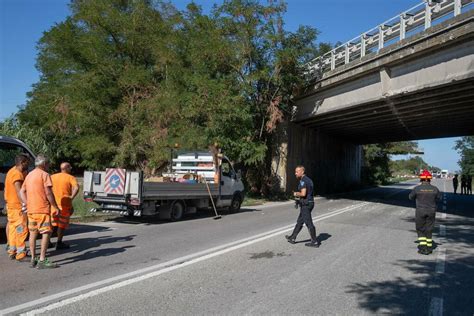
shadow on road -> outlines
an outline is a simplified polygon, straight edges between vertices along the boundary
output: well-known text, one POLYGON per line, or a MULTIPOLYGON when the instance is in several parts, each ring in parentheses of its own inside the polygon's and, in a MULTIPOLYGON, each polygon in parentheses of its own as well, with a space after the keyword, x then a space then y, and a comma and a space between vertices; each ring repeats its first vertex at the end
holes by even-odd
MULTIPOLYGON (((131 235, 127 236, 119 237, 106 236, 94 238, 84 238, 68 240, 68 242, 71 247, 70 249, 65 251, 69 254, 78 254, 71 257, 62 258, 54 261, 61 264, 66 264, 73 263, 79 261, 87 260, 99 257, 109 256, 124 252, 126 249, 136 247, 134 246, 126 246, 114 248, 96 249, 90 250, 88 249, 97 248, 103 245, 109 244, 113 244, 119 242, 125 242, 132 241, 136 235, 131 235)), ((62 253, 64 251, 52 251, 51 254, 53 255, 62 253)))
POLYGON ((67 235, 69 236, 77 234, 93 232, 104 232, 111 231, 110 227, 100 226, 96 225, 78 224, 71 223, 68 229, 67 230, 67 235))
POLYGON ((89 260, 100 257, 106 257, 114 255, 125 252, 128 248, 134 248, 135 246, 130 245, 126 246, 114 248, 106 248, 102 249, 90 250, 84 253, 74 256, 62 259, 56 260, 54 262, 61 265, 65 265, 82 261, 89 260))
MULTIPOLYGON (((161 219, 157 216, 144 216, 142 217, 119 217, 108 219, 107 221, 130 224, 158 225, 163 224, 168 224, 172 221, 165 219, 161 219)), ((188 214, 183 217, 179 222, 192 221, 192 220, 209 218, 215 217, 215 213, 211 208, 206 210, 200 210, 193 214, 188 214)), ((249 207, 244 207, 238 212, 232 213, 226 210, 218 210, 218 214, 223 217, 232 216, 236 215, 240 213, 257 212, 261 212, 261 210, 256 209, 249 207)))
POLYGON ((332 235, 327 233, 320 233, 318 236, 318 241, 322 243, 332 237, 332 235))
POLYGON ((472 295, 474 283, 474 256, 468 255, 455 257, 446 261, 446 266, 450 273, 436 274, 435 269, 435 261, 425 261, 421 256, 419 260, 400 260, 395 266, 402 267, 416 274, 416 277, 410 279, 401 277, 388 281, 363 283, 355 283, 349 286, 346 292, 356 294, 360 307, 373 314, 384 313, 412 315, 419 314, 426 315, 430 307, 431 299, 435 297, 444 298, 445 313, 449 315, 471 315, 474 310, 474 302, 472 295))

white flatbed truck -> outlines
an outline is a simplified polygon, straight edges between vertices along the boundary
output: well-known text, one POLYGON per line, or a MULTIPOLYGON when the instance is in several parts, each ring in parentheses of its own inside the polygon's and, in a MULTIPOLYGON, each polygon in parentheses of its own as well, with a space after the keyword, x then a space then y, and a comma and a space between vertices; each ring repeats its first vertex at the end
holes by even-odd
POLYGON ((98 204, 99 208, 92 211, 113 212, 128 216, 153 216, 157 215, 161 218, 176 221, 180 220, 185 214, 194 213, 198 210, 212 207, 211 197, 218 208, 226 208, 233 213, 239 211, 244 195, 244 187, 239 173, 235 172, 234 168, 226 157, 215 159, 210 153, 196 152, 179 155, 172 162, 170 173, 158 178, 145 179, 143 172, 132 171, 116 168, 110 168, 104 171, 85 171, 84 176, 84 199, 98 204), (217 167, 215 161, 219 161, 217 167))

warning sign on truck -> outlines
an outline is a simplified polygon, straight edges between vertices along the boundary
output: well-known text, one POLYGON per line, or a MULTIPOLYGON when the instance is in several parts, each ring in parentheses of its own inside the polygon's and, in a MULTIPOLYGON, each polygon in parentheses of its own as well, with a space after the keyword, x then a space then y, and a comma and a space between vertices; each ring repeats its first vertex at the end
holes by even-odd
POLYGON ((122 195, 124 194, 125 184, 125 177, 126 171, 125 169, 113 168, 107 168, 106 170, 105 183, 105 187, 104 189, 105 193, 110 194, 115 194, 122 195))

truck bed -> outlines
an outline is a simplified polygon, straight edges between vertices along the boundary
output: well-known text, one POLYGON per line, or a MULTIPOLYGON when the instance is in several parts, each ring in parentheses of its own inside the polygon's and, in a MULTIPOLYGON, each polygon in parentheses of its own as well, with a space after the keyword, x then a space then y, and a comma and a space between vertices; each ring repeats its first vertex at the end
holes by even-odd
MULTIPOLYGON (((197 183, 159 182, 143 182, 143 186, 142 197, 144 200, 163 199, 177 199, 184 198, 182 199, 197 198, 204 198, 209 197, 209 194, 205 184, 201 183, 197 183)), ((219 185, 211 183, 213 184, 208 184, 212 195, 215 199, 219 194, 219 185)))

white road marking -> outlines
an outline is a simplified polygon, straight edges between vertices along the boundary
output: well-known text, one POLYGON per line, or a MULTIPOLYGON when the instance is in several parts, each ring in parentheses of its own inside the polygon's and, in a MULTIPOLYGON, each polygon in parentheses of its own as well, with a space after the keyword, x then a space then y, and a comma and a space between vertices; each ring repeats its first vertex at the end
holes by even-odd
POLYGON ((440 236, 446 236, 446 225, 440 225, 440 236))
POLYGON ((445 271, 446 250, 445 248, 441 248, 438 250, 438 254, 436 264, 436 270, 435 268, 436 273, 444 273, 445 271))
POLYGON ((442 316, 443 314, 443 298, 433 297, 431 300, 429 314, 431 316, 442 316))
MULTIPOLYGON (((430 305, 429 314, 431 316, 443 316, 443 298, 437 297, 432 297, 430 305)), ((441 247, 437 252, 438 252, 435 269, 436 273, 445 273, 446 249, 441 247)), ((440 214, 442 219, 446 219, 447 201, 447 195, 445 191, 443 197, 443 212, 440 214)), ((440 224, 440 237, 446 236, 446 225, 440 224)), ((444 184, 444 191, 446 190, 446 181, 442 184, 444 184)))
MULTIPOLYGON (((35 315, 49 311, 110 291, 151 278, 190 265, 242 248, 265 240, 277 236, 293 229, 294 223, 280 228, 216 247, 185 256, 152 266, 107 279, 75 288, 5 309, 0 310, 0 315, 19 312, 36 306, 43 305, 56 300, 62 300, 38 309, 32 310, 22 315, 35 315), (66 299, 64 298, 72 295, 77 295, 66 299), (80 295, 79 293, 88 291, 80 295)), ((313 221, 318 222, 328 218, 342 214, 370 204, 369 202, 365 202, 349 206, 342 209, 314 217, 313 221)))

